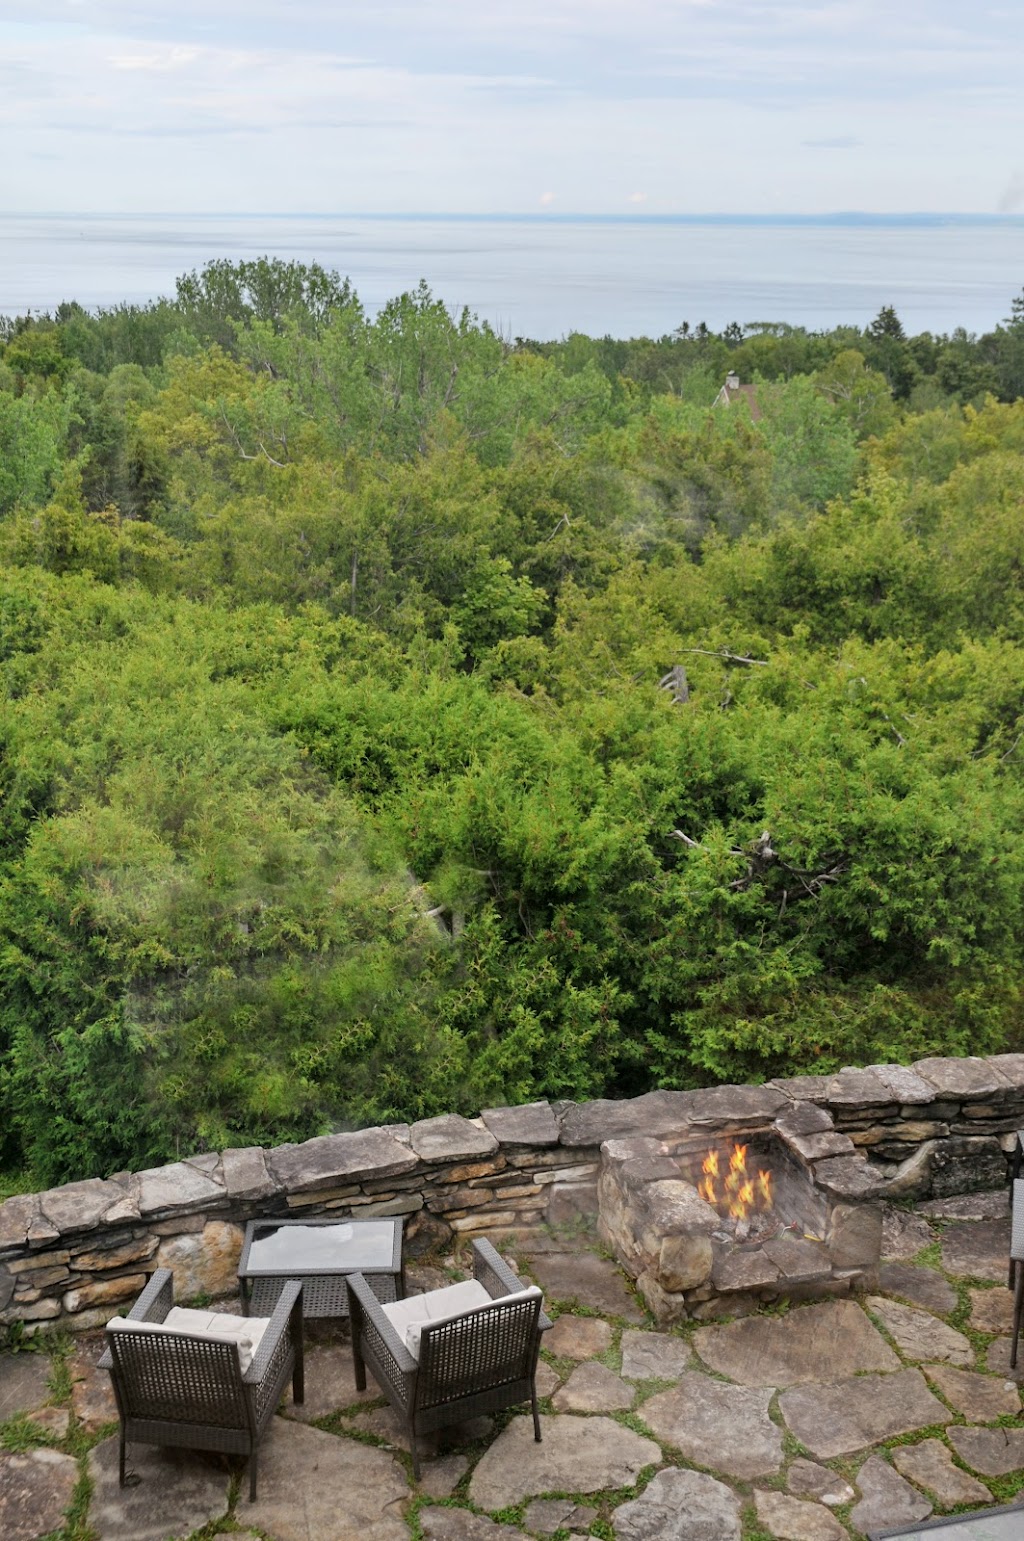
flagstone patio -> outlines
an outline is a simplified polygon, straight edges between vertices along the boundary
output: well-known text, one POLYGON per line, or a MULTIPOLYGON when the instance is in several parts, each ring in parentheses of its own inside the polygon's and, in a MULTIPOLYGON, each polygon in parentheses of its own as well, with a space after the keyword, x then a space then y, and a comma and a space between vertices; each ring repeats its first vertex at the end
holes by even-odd
MULTIPOLYGON (((885 1258, 874 1295, 768 1308, 740 1319, 657 1330, 625 1279, 589 1236, 523 1235, 503 1252, 542 1286, 556 1326, 546 1338, 539 1381, 544 1441, 535 1445, 530 1418, 518 1412, 447 1432, 430 1447, 421 1484, 414 1485, 400 1425, 374 1387, 356 1394, 346 1333, 314 1329, 307 1349, 305 1406, 285 1402, 261 1448, 259 1501, 249 1505, 238 1467, 221 1457, 129 1447, 135 1485, 118 1488, 116 1422, 107 1376, 96 1368, 102 1334, 0 1355, 0 1536, 9 1541, 336 1541, 500 1541, 588 1534, 619 1541, 858 1541, 868 1529, 1011 1500, 1024 1488, 1023 1368, 1009 1372, 1008 1220, 1004 1195, 986 1195, 887 1215, 885 1258)), ((433 1288, 442 1278, 436 1266, 409 1270, 412 1287, 433 1288)))

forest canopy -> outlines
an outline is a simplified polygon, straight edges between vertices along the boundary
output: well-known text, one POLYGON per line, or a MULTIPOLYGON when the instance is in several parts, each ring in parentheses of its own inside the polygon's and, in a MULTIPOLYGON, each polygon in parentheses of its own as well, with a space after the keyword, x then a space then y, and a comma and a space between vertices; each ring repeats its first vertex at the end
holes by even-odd
POLYGON ((180 279, 174 300, 0 320, 0 799, 0 1170, 14 1188, 139 1167, 185 1153, 541 1097, 578 1098, 1024 1046, 1024 294, 990 335, 908 336, 889 307, 866 328, 680 327, 660 339, 509 340, 418 286, 371 316, 336 272, 268 259, 209 265, 180 279), (754 391, 715 405, 730 372, 754 391))

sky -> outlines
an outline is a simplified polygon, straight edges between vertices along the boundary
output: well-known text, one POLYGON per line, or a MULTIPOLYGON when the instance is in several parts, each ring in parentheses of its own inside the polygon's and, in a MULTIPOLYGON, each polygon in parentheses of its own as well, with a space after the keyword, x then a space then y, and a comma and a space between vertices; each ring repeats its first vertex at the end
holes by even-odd
POLYGON ((351 0, 0 0, 0 209, 10 212, 208 212, 660 214, 867 211, 1024 212, 1024 4, 947 0, 351 0))

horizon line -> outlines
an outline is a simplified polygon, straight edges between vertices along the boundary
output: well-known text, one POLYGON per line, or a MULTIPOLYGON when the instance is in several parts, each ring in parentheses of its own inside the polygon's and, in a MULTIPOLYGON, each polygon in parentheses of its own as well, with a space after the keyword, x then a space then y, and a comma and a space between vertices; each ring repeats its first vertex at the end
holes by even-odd
POLYGON ((712 212, 568 211, 544 210, 510 211, 318 211, 312 210, 280 211, 255 209, 242 211, 113 209, 88 211, 86 210, 7 210, 0 213, 0 220, 23 219, 189 219, 234 220, 255 218, 277 220, 301 219, 320 220, 338 219, 403 221, 567 223, 585 221, 646 224, 670 223, 679 224, 924 224, 946 222, 974 224, 1024 223, 1024 211, 989 212, 836 210, 815 212, 712 212))

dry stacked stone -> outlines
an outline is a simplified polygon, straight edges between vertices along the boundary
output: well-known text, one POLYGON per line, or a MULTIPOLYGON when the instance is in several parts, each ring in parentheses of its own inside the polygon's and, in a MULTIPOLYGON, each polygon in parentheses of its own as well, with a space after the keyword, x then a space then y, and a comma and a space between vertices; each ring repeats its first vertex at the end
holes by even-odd
POLYGON ((793 1143, 802 1142, 819 1178, 854 1201, 868 1190, 919 1200, 993 1189, 1005 1182, 1015 1131, 1024 1126, 1024 1054, 984 1057, 922 1059, 911 1066, 879 1065, 752 1086, 652 1092, 638 1098, 489 1109, 473 1120, 454 1115, 321 1137, 296 1145, 202 1153, 160 1168, 90 1179, 39 1193, 15 1196, 0 1205, 0 1322, 76 1329, 97 1326, 138 1293, 154 1267, 173 1266, 180 1294, 226 1295, 233 1288, 244 1223, 252 1217, 404 1215, 408 1250, 415 1255, 485 1231, 498 1241, 538 1227, 596 1214, 599 1149, 605 1141, 726 1134, 761 1117, 786 1120, 793 1143), (816 1120, 812 1107, 830 1115, 816 1120))

